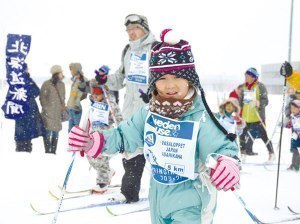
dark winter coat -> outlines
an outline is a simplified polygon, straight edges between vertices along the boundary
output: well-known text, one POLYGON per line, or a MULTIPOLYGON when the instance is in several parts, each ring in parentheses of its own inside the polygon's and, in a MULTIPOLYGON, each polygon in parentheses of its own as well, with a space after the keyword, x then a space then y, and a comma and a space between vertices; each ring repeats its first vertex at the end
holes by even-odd
POLYGON ((28 93, 29 101, 29 108, 28 112, 18 119, 16 119, 15 130, 15 138, 14 136, 15 141, 19 141, 30 140, 44 135, 45 130, 43 124, 43 123, 39 109, 35 99, 40 94, 40 90, 39 88, 34 81, 30 78, 29 77, 30 83, 30 85, 28 93))
POLYGON ((40 101, 42 108, 42 116, 46 130, 54 131, 58 132, 62 129, 62 125, 61 114, 64 107, 61 102, 59 96, 60 94, 61 99, 64 104, 65 100, 65 85, 62 81, 58 81, 56 85, 56 89, 53 84, 51 79, 49 80, 44 82, 41 88, 40 101), (57 87, 58 93, 56 90, 57 87), (59 95, 58 94, 59 91, 59 95))

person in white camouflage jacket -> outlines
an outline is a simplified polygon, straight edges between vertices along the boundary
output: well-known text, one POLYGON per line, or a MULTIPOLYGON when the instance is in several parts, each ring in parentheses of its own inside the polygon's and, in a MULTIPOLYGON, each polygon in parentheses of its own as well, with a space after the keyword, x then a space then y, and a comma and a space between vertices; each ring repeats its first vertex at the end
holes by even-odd
MULTIPOLYGON (((123 120, 120 109, 114 98, 114 94, 109 90, 107 86, 103 85, 99 85, 95 78, 89 81, 91 95, 86 100, 90 101, 89 104, 90 105, 88 118, 86 130, 90 133, 111 128, 112 128, 114 124, 117 125, 123 120)), ((87 157, 90 164, 97 172, 96 182, 96 186, 91 190, 95 193, 99 193, 102 194, 107 190, 107 186, 110 184, 112 176, 114 175, 115 171, 111 169, 109 164, 110 156, 104 156, 97 158, 87 157)), ((82 103, 85 105, 86 101, 82 103)))

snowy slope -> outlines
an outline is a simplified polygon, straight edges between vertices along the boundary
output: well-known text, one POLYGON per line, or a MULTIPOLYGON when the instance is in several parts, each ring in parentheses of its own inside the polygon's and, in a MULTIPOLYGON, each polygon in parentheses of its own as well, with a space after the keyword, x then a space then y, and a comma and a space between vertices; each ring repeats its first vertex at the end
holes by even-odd
MULTIPOLYGON (((71 154, 66 152, 67 144, 67 123, 65 123, 61 132, 56 156, 44 153, 42 138, 33 140, 33 150, 32 154, 24 153, 16 153, 13 137, 14 131, 14 121, 1 118, 0 135, 0 178, 1 182, 0 187, 0 224, 26 223, 35 224, 51 223, 54 215, 40 216, 34 215, 28 204, 33 203, 42 208, 56 208, 56 203, 48 194, 49 189, 59 194, 58 184, 62 185, 68 167, 71 161, 71 154)), ((300 198, 299 194, 300 184, 300 173, 284 171, 292 158, 289 152, 289 142, 290 134, 289 130, 284 130, 284 140, 282 150, 282 163, 279 182, 279 188, 277 205, 280 209, 274 211, 275 201, 276 177, 276 166, 270 166, 269 171, 262 166, 255 166, 251 163, 262 163, 267 159, 267 151, 261 140, 257 140, 254 145, 254 151, 259 152, 258 156, 246 159, 248 164, 243 166, 241 181, 241 186, 239 193, 246 203, 249 209, 261 220, 268 221, 289 217, 293 217, 287 209, 288 205, 300 212, 300 198)), ((104 208, 94 208, 83 210, 58 214, 58 223, 63 224, 73 223, 78 224, 93 224, 142 223, 146 224, 151 223, 149 212, 144 212, 116 217, 109 215, 104 208)), ((253 223, 239 202, 231 192, 220 192, 218 200, 218 206, 214 222, 216 224, 241 224, 253 223)), ((95 181, 95 172, 89 169, 89 165, 85 158, 77 156, 68 183, 68 189, 79 189, 93 186, 95 181)), ((267 109, 267 123, 269 136, 272 132, 281 106, 281 96, 270 96, 270 105, 267 109)), ((63 207, 91 204, 103 201, 103 197, 92 196, 78 199, 67 200, 63 202, 63 207)), ((120 183, 123 172, 121 156, 118 155, 111 160, 112 167, 117 171, 112 184, 120 183)), ((147 189, 149 181, 149 168, 145 168, 144 176, 142 180, 143 188, 147 189)), ((216 96, 208 92, 208 100, 216 109, 216 96)), ((142 196, 147 196, 145 191, 142 196)), ((292 223, 300 223, 300 221, 292 223)))

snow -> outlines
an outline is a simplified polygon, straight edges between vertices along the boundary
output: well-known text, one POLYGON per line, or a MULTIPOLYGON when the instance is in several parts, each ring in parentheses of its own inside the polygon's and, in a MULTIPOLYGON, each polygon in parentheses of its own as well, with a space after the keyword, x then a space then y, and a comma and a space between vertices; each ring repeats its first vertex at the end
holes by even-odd
MULTIPOLYGON (((21 223, 40 224, 52 222, 53 215, 38 216, 34 214, 29 205, 31 203, 40 208, 56 208, 58 202, 49 197, 48 190, 56 192, 59 196, 60 192, 57 185, 62 185, 69 165, 72 158, 71 153, 67 152, 67 122, 63 123, 63 129, 60 133, 57 155, 45 154, 42 138, 33 139, 33 153, 15 152, 14 133, 14 121, 5 119, 1 114, 0 127, 1 144, 0 157, 0 192, 1 196, 0 205, 0 224, 21 223)), ((249 210, 263 221, 270 221, 294 216, 286 209, 289 204, 295 211, 300 211, 299 193, 300 185, 300 173, 287 172, 286 168, 292 159, 289 151, 290 131, 285 129, 283 133, 283 140, 281 162, 277 203, 278 210, 274 209, 276 192, 277 166, 269 166, 269 171, 262 166, 256 166, 252 163, 262 164, 267 158, 267 150, 261 140, 257 140, 254 145, 254 150, 260 154, 247 159, 248 165, 244 165, 241 174, 241 187, 238 193, 246 203, 249 210)), ((141 223, 146 224, 151 223, 149 211, 115 217, 107 213, 105 208, 97 208, 68 212, 58 214, 57 224, 64 224, 68 223, 85 224, 108 223, 112 224, 123 223, 141 223)), ((232 192, 219 192, 218 205, 214 220, 215 224, 241 224, 253 223, 238 200, 232 192)), ((94 186, 95 182, 95 172, 89 169, 89 165, 86 159, 77 155, 68 183, 68 189, 82 189, 94 186)), ((273 131, 282 103, 282 96, 276 95, 270 95, 270 104, 267 108, 267 129, 270 137, 273 131)), ((62 208, 74 206, 91 204, 103 201, 107 196, 91 196, 78 199, 63 200, 62 208)), ((111 159, 111 165, 117 171, 111 184, 120 184, 123 172, 120 154, 111 159)), ((150 177, 149 169, 147 165, 143 176, 142 183, 144 191, 141 196, 146 196, 150 177)), ((214 92, 207 92, 208 101, 212 108, 217 108, 217 100, 214 92)), ((279 135, 275 131, 274 138, 274 148, 279 135)), ((4 95, 0 99, 2 105, 4 95)), ((278 150, 274 151, 278 158, 278 150)), ((300 223, 300 221, 290 222, 291 223, 300 223)), ((5 93, 2 88, 1 92, 5 93)))

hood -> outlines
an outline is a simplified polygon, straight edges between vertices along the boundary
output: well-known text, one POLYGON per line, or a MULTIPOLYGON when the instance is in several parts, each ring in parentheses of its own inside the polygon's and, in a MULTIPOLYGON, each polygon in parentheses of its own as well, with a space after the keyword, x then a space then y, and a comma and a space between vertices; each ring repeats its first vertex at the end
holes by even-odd
POLYGON ((239 115, 240 111, 240 108, 238 100, 235 98, 229 97, 231 98, 226 99, 220 104, 219 109, 221 114, 225 114, 225 106, 227 103, 231 103, 234 107, 234 112, 238 113, 239 115))

